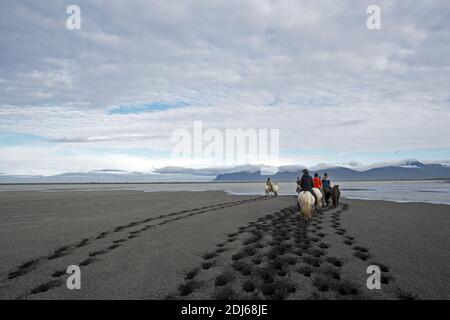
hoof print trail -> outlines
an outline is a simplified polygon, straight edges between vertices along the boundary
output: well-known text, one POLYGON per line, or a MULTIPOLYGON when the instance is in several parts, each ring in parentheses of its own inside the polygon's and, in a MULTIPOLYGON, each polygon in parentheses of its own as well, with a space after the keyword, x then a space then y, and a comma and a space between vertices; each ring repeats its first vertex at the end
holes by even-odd
POLYGON ((199 288, 201 285, 200 283, 194 280, 191 280, 186 283, 179 286, 178 289, 179 292, 181 296, 186 296, 193 292, 194 290, 199 288))
MULTIPOLYGON (((133 222, 115 227, 111 230, 102 232, 92 238, 84 238, 77 243, 68 245, 60 248, 53 252, 45 256, 30 260, 20 265, 8 272, 7 279, 13 279, 22 276, 34 270, 38 265, 67 255, 75 249, 81 248, 90 244, 92 240, 101 240, 110 234, 120 232, 124 230, 145 224, 155 220, 185 214, 191 211, 191 214, 177 217, 175 219, 162 221, 158 225, 163 225, 180 219, 184 219, 190 216, 215 211, 219 209, 243 204, 256 201, 266 200, 266 197, 257 197, 240 201, 235 201, 212 205, 186 210, 161 215, 157 217, 146 218, 142 220, 133 222)), ((89 254, 90 258, 83 261, 78 265, 82 266, 86 266, 97 260, 92 257, 107 253, 107 251, 118 248, 121 244, 131 239, 138 237, 140 233, 156 226, 152 224, 143 226, 138 230, 130 231, 126 238, 113 241, 113 244, 104 250, 94 251, 89 254)), ((238 236, 244 233, 250 226, 240 228, 238 232, 231 234, 228 242, 232 242, 236 241, 238 236)), ((63 271, 58 270, 51 274, 52 277, 57 278, 63 275, 63 271)), ((206 263, 202 265, 205 269, 211 267, 213 263, 206 263)), ((217 255, 225 251, 225 249, 218 250, 213 254, 217 255)))
MULTIPOLYGON (((188 296, 196 290, 194 299, 200 298, 209 299, 275 299, 298 298, 293 293, 297 292, 298 278, 310 285, 302 286, 302 290, 311 290, 309 297, 320 299, 356 299, 365 297, 364 290, 359 290, 360 286, 347 280, 343 267, 344 261, 341 257, 329 256, 328 249, 335 246, 324 242, 324 239, 335 239, 334 233, 342 235, 340 241, 336 242, 336 249, 346 248, 359 259, 368 260, 371 256, 366 248, 359 246, 353 246, 356 238, 346 235, 347 231, 340 225, 340 214, 346 209, 342 205, 342 210, 338 210, 328 218, 326 211, 334 209, 325 209, 321 216, 317 213, 310 222, 300 219, 296 207, 289 207, 251 222, 226 235, 222 242, 217 244, 213 251, 202 255, 198 266, 184 275, 185 283, 177 287, 178 293, 174 294, 174 298, 188 296), (205 288, 196 291, 199 280, 205 288)), ((371 262, 381 267, 383 284, 391 284, 393 278, 387 274, 389 267, 375 262, 371 262)))
POLYGON ((67 274, 66 271, 67 270, 59 270, 55 271, 52 275, 52 277, 57 278, 63 276, 67 274))
POLYGON ((191 270, 192 271, 187 272, 185 276, 185 280, 191 280, 196 277, 200 270, 199 268, 195 268, 191 270))
POLYGON ((246 292, 254 292, 255 290, 255 286, 253 282, 251 281, 245 281, 242 286, 242 290, 246 292))
POLYGON ((55 288, 61 285, 63 281, 59 280, 53 280, 38 286, 33 289, 30 290, 30 294, 32 295, 49 291, 50 289, 55 288))
POLYGON ((360 259, 360 260, 367 261, 371 256, 370 254, 363 252, 358 251, 354 253, 354 256, 360 259))
POLYGON ((69 246, 64 246, 66 247, 63 247, 54 251, 54 253, 48 256, 47 259, 50 260, 56 259, 58 258, 66 255, 68 250, 69 250, 69 246))
POLYGON ((14 270, 9 272, 8 274, 8 278, 11 279, 21 276, 26 274, 35 268, 41 261, 41 259, 34 259, 24 263, 18 267, 14 270))
POLYGON ((201 257, 205 260, 210 260, 216 257, 217 255, 217 253, 207 253, 205 254, 201 257))
POLYGON ((219 275, 215 280, 215 286, 223 286, 227 284, 233 280, 233 276, 229 273, 225 273, 219 275))
POLYGON ((202 263, 202 268, 205 270, 207 270, 214 266, 214 263, 212 262, 204 262, 206 263, 202 263))
POLYGON ((98 250, 100 251, 96 251, 89 253, 89 256, 92 257, 105 254, 107 253, 107 250, 98 250))
POLYGON ((80 241, 75 247, 78 248, 85 246, 89 243, 89 239, 84 239, 80 241))
POLYGON ((335 257, 328 257, 327 256, 326 261, 329 263, 337 267, 342 267, 343 264, 341 260, 335 257))
POLYGON ((91 264, 97 261, 97 259, 93 258, 89 258, 87 259, 86 259, 79 264, 79 266, 86 266, 91 264))
POLYGON ((389 272, 390 270, 391 269, 387 266, 381 263, 375 262, 377 261, 373 261, 369 264, 373 265, 377 265, 380 269, 381 272, 389 272))

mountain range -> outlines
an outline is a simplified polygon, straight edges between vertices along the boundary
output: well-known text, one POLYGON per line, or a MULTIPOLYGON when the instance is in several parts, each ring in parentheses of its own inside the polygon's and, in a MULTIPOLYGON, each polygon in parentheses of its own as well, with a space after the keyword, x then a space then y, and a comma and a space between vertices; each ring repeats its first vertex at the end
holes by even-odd
MULTIPOLYGON (((135 183, 170 182, 255 182, 265 181, 269 177, 274 181, 296 181, 297 177, 302 175, 303 166, 287 166, 279 167, 277 171, 270 167, 247 165, 228 168, 216 168, 194 169, 179 167, 169 167, 161 168, 149 173, 104 169, 87 172, 64 173, 50 176, 24 175, 14 175, 0 174, 0 183, 6 184, 11 183, 135 183)), ((355 170, 350 168, 337 166, 322 168, 311 168, 311 174, 317 173, 322 176, 326 171, 332 180, 349 181, 378 180, 413 180, 436 179, 450 179, 450 166, 442 164, 426 164, 416 160, 411 160, 396 164, 362 170, 355 170)))
MULTIPOLYGON (((399 165, 395 165, 374 168, 363 171, 359 171, 344 167, 332 167, 324 169, 311 170, 311 174, 317 173, 322 177, 326 172, 332 180, 349 181, 378 180, 412 180, 435 179, 450 179, 450 167, 442 164, 427 164, 417 161, 409 161, 399 165)), ((298 170, 290 171, 281 170, 277 173, 273 175, 269 175, 261 174, 261 171, 247 172, 237 172, 221 174, 216 177, 214 181, 226 182, 237 181, 244 181, 248 182, 255 181, 264 181, 269 177, 274 181, 296 181, 297 177, 302 176, 302 168, 298 170)))

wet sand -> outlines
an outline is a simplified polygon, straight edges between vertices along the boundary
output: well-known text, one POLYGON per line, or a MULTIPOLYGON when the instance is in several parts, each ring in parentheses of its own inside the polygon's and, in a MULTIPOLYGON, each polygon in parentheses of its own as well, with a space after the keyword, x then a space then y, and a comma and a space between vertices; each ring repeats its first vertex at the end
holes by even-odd
POLYGON ((0 299, 409 299, 450 299, 450 244, 448 240, 450 225, 449 206, 417 203, 409 204, 344 199, 338 208, 325 210, 306 223, 295 209, 295 197, 285 196, 270 198, 254 196, 232 196, 219 192, 168 192, 148 193, 129 191, 65 192, 0 192, 0 299), (366 267, 375 263, 382 268, 382 290, 368 290, 366 286, 366 267), (68 290, 65 283, 67 276, 65 272, 68 265, 81 265, 81 290, 68 290))

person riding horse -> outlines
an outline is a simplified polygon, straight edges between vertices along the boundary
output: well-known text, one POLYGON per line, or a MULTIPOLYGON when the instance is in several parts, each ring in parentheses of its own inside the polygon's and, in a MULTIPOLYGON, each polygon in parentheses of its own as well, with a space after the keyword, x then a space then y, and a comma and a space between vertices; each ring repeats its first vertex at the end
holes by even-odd
POLYGON ((301 191, 306 191, 310 192, 313 196, 315 200, 315 204, 317 204, 318 200, 316 195, 314 191, 313 190, 313 178, 309 175, 309 171, 306 169, 304 169, 302 178, 300 180, 300 185, 301 191))
POLYGON ((269 192, 273 192, 273 185, 270 178, 268 178, 266 182, 266 186, 269 191, 269 192))
POLYGON ((331 195, 331 190, 332 192, 331 183, 327 173, 325 173, 323 178, 322 181, 322 187, 325 200, 325 201, 328 206, 330 201, 331 195))
POLYGON ((322 185, 324 190, 332 191, 331 190, 331 183, 330 181, 327 172, 326 174, 325 172, 324 177, 322 180, 322 185))
POLYGON ((277 183, 272 183, 271 179, 269 177, 266 182, 266 195, 273 193, 275 197, 278 196, 278 192, 279 188, 277 183))
POLYGON ((324 192, 322 188, 322 181, 319 176, 317 172, 316 174, 315 172, 313 182, 313 187, 319 189, 322 194, 322 199, 324 199, 324 192))

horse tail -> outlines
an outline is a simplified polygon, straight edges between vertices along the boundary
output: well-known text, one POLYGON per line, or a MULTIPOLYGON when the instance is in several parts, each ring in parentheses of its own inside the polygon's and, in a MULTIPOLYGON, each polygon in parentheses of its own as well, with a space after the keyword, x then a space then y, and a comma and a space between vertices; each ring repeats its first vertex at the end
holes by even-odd
POLYGON ((339 187, 340 186, 336 185, 334 186, 333 186, 331 194, 332 199, 333 207, 337 207, 337 206, 339 202, 340 192, 339 187))
POLYGON ((312 213, 312 201, 311 203, 309 196, 308 198, 308 193, 303 191, 304 192, 300 192, 298 197, 298 201, 301 213, 303 214, 305 218, 307 218, 311 217, 312 213))
POLYGON ((314 192, 317 198, 317 202, 316 207, 319 209, 321 209, 323 204, 322 201, 323 201, 323 197, 321 192, 320 189, 316 188, 313 188, 313 192, 314 192))

